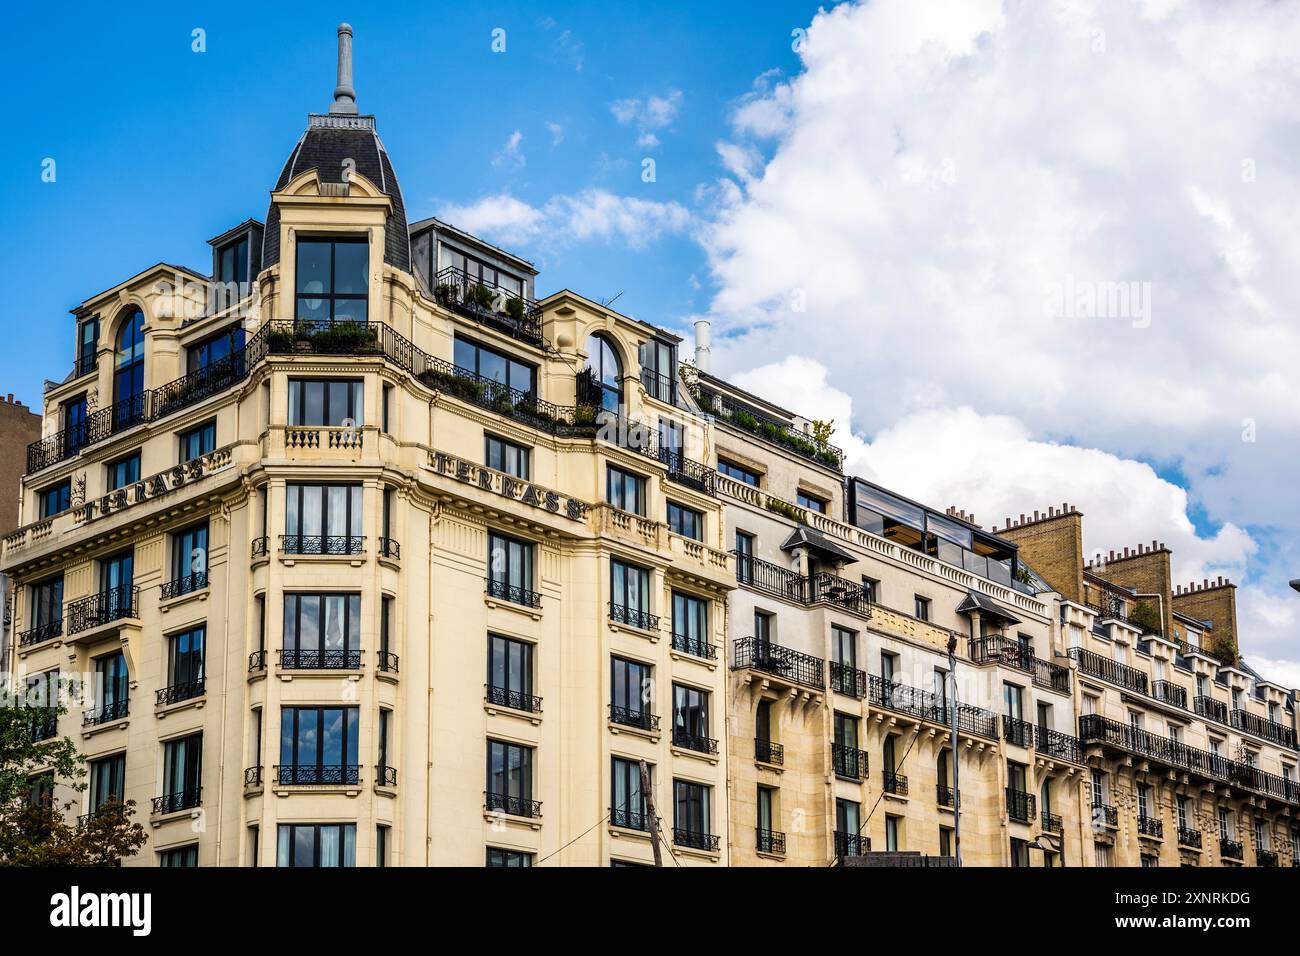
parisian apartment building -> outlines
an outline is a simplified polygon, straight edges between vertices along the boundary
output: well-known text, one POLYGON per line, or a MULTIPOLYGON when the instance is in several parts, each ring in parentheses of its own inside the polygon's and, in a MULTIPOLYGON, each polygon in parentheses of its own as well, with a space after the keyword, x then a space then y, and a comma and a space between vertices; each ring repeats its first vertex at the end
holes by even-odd
POLYGON ((208 272, 161 262, 83 300, 64 329, 70 353, 47 387, 38 435, 14 455, 19 509, 0 561, 11 587, 5 650, 40 737, 70 737, 86 757, 86 788, 41 772, 31 778, 31 799, 69 803, 80 824, 128 805, 149 841, 125 866, 1271 866, 1300 864, 1300 795, 1294 690, 1270 682, 1241 660, 1231 582, 1174 583, 1169 552, 1157 543, 1085 555, 1081 511, 1066 504, 985 528, 963 510, 925 505, 850 473, 826 426, 713 375, 707 322, 691 341, 567 288, 541 296, 532 263, 436 218, 409 221, 394 163, 352 87, 350 27, 342 26, 334 102, 292 131, 265 212, 212 237, 208 272))

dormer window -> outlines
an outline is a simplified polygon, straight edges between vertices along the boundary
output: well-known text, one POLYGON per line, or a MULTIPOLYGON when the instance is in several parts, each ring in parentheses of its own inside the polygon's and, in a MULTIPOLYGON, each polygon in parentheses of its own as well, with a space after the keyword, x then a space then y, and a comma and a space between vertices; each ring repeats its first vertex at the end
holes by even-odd
POLYGON ((96 367, 99 330, 99 317, 93 316, 79 320, 77 327, 77 350, 75 360, 74 377, 79 377, 87 374, 96 367))
POLYGON ((653 397, 668 404, 674 404, 676 396, 676 375, 675 348, 671 343, 653 339, 641 345, 640 356, 642 371, 642 383, 647 392, 653 397))
POLYGON ((249 289, 249 238, 246 234, 214 250, 214 281, 212 311, 216 313, 224 312, 244 299, 249 289))
POLYGON ((300 239, 297 244, 296 299, 296 317, 299 321, 322 322, 367 322, 368 286, 368 244, 363 236, 333 239, 300 239))

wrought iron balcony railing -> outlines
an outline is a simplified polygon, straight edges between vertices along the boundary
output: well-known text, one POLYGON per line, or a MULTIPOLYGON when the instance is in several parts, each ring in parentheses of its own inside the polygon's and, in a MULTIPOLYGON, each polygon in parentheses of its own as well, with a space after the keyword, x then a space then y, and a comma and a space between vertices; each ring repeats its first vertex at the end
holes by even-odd
POLYGON ((365 536, 351 535, 322 535, 282 534, 280 538, 280 549, 283 554, 300 555, 359 555, 365 552, 365 536))
POLYGON ((393 560, 400 560, 400 544, 395 539, 388 537, 378 537, 377 542, 378 552, 379 556, 393 560))
POLYGON ((542 709, 542 698, 496 685, 486 685, 486 700, 491 704, 531 713, 540 713, 542 709))
POLYGON ((485 791, 485 808, 489 811, 497 811, 518 817, 536 818, 541 816, 542 803, 525 797, 521 797, 485 791))
POLYGON ((831 687, 835 692, 861 699, 867 696, 867 673, 851 666, 832 661, 829 666, 830 670, 831 687))
POLYGON ((806 605, 821 604, 844 610, 865 618, 872 617, 871 602, 862 584, 845 579, 829 572, 821 572, 806 577, 779 565, 752 556, 732 551, 736 561, 736 578, 738 583, 789 601, 806 605))
POLYGON ((163 584, 160 588, 160 599, 166 600, 178 597, 204 589, 208 586, 208 576, 206 570, 179 577, 163 584))
POLYGON ((277 784, 284 786, 351 786, 360 784, 361 766, 354 764, 333 764, 331 765, 276 765, 274 769, 277 784))
POLYGON ((698 382, 692 389, 693 396, 704 412, 718 417, 727 423, 810 460, 837 471, 842 469, 844 454, 840 448, 763 414, 754 409, 745 407, 698 382))
POLYGON ((1076 763, 1082 763, 1082 746, 1079 738, 1040 726, 1036 726, 1035 750, 1041 754, 1076 763))
POLYGON ((69 603, 65 609, 69 635, 76 634, 114 621, 137 618, 139 614, 139 587, 124 585, 102 590, 95 594, 69 603))
POLYGON ((609 705, 609 718, 612 723, 635 728, 649 732, 658 732, 660 724, 658 716, 647 711, 634 709, 624 706, 609 705))
POLYGON ((969 652, 972 662, 979 664, 998 663, 1030 674, 1034 671, 1037 658, 1031 644, 1001 635, 987 635, 982 637, 969 639, 969 652))
POLYGON ((263 650, 251 652, 249 658, 249 673, 257 671, 265 670, 267 665, 267 651, 263 650))
POLYGON ((127 717, 129 713, 129 699, 125 696, 120 696, 119 698, 88 711, 83 714, 83 726, 94 726, 127 717))
MULTIPOLYGON (((902 684, 873 675, 867 675, 868 698, 871 705, 918 717, 931 722, 949 726, 952 714, 949 703, 944 697, 933 692, 902 684)), ((972 705, 958 703, 955 708, 959 732, 998 740, 998 716, 992 712, 972 705)))
POLYGON ((716 754, 718 750, 718 743, 717 739, 695 734, 687 733, 680 730, 674 729, 672 737, 673 746, 692 751, 705 754, 716 754))
POLYGON ((1273 868, 1278 866, 1278 854, 1274 851, 1263 849, 1256 849, 1256 865, 1260 867, 1273 868))
POLYGON ((1178 843, 1181 845, 1198 849, 1202 848, 1203 839, 1202 834, 1199 830, 1180 826, 1177 830, 1177 835, 1178 843))
POLYGON ((1231 726, 1294 750, 1296 746, 1295 730, 1284 725, 1250 713, 1242 709, 1232 709, 1231 714, 1231 726))
POLYGON ((260 765, 246 768, 244 774, 244 788, 254 788, 261 787, 263 782, 263 767, 260 765))
POLYGON ((706 851, 718 851, 720 847, 720 836, 696 830, 673 827, 673 841, 675 845, 706 851))
POLYGON ((334 649, 301 648, 297 649, 281 649, 277 651, 279 666, 286 670, 305 670, 328 669, 355 670, 361 667, 362 653, 361 649, 334 649))
POLYGON ((486 592, 490 597, 531 608, 541 608, 542 594, 518 586, 510 585, 505 582, 487 577, 486 582, 486 592))
POLYGON ((1239 860, 1243 858, 1244 850, 1243 843, 1224 838, 1219 839, 1220 856, 1225 858, 1239 860))
POLYGON ((645 832, 649 831, 650 827, 648 814, 643 810, 635 810, 622 807, 611 807, 609 811, 611 825, 618 827, 645 832))
POLYGON ((1068 668, 1045 660, 1036 658, 1033 662, 1032 678, 1035 684, 1048 689, 1067 694, 1070 692, 1070 672, 1068 668))
POLYGON ((717 656, 717 646, 698 638, 692 638, 684 634, 674 633, 672 637, 672 646, 673 650, 706 660, 714 660, 717 656))
POLYGON ((1195 714, 1224 724, 1228 724, 1228 708, 1226 704, 1209 695, 1197 695, 1193 700, 1195 714))
POLYGON ((1163 823, 1160 819, 1153 817, 1139 814, 1137 818, 1137 830, 1140 835, 1158 838, 1163 838, 1163 823))
POLYGON ((38 742, 49 739, 57 735, 58 712, 56 708, 50 707, 28 707, 27 722, 28 732, 32 742, 38 742))
POLYGON ((397 655, 390 652, 381 650, 377 652, 378 664, 378 670, 383 673, 397 674, 399 670, 399 659, 397 655))
POLYGON ((1034 820, 1036 809, 1036 798, 1033 794, 1011 787, 1006 787, 1005 794, 1008 816, 1011 820, 1023 823, 1029 823, 1034 820))
POLYGON ((1116 807, 1108 804, 1093 803, 1091 807, 1093 826, 1103 826, 1114 828, 1118 827, 1118 811, 1116 807))
POLYGON ((835 742, 832 746, 833 765, 835 774, 840 777, 853 780, 860 780, 868 776, 868 755, 866 751, 835 742))
POLYGON ((379 764, 375 766, 376 772, 376 785, 388 788, 395 788, 397 785, 397 772, 396 768, 382 764, 379 764))
POLYGON ((1002 715, 1003 737, 1008 743, 1025 748, 1032 748, 1034 741, 1034 725, 1028 721, 1009 716, 1002 715))
POLYGON ((23 647, 33 646, 63 635, 63 622, 61 618, 41 624, 24 632, 19 632, 17 636, 19 645, 23 647))
POLYGON ((936 786, 936 801, 938 806, 949 808, 959 807, 960 803, 960 794, 952 788, 938 783, 936 786))
POLYGON ((152 814, 164 814, 178 812, 201 806, 202 787, 195 787, 152 798, 152 814))
POLYGON ((156 705, 161 706, 173 704, 196 698, 205 695, 205 678, 200 677, 195 679, 180 682, 156 691, 156 705))
POLYGON ((519 340, 534 345, 542 346, 541 309, 537 302, 496 283, 482 281, 459 268, 447 267, 438 271, 434 280, 435 298, 440 304, 519 340))
POLYGON ((733 670, 752 669, 777 676, 801 685, 818 689, 825 689, 824 662, 818 658, 774 643, 753 638, 742 638, 735 641, 732 665, 733 670))
POLYGON ((1187 705, 1187 694, 1186 689, 1169 680, 1160 680, 1152 683, 1151 688, 1152 697, 1156 700, 1180 708, 1185 709, 1187 705))
POLYGON ((614 602, 609 602, 609 619, 614 622, 643 630, 659 630, 660 617, 647 611, 628 607, 614 602))
POLYGON ((1044 810, 1041 814, 1041 824, 1045 832, 1050 833, 1059 834, 1063 834, 1063 821, 1060 815, 1044 810))
POLYGON ((676 394, 676 382, 674 378, 668 375, 660 374, 649 368, 643 367, 641 373, 641 382, 648 394, 660 401, 670 405, 675 404, 676 394))
POLYGON ((908 796, 908 779, 905 775, 892 771, 884 771, 882 774, 882 784, 885 792, 899 796, 908 796))
POLYGON ((756 846, 757 852, 773 855, 784 855, 786 851, 786 836, 784 832, 760 828, 756 828, 756 846))
POLYGON ((250 558, 266 557, 269 553, 269 536, 261 536, 253 539, 250 548, 250 558))
POLYGON ((1135 668, 1112 660, 1094 652, 1078 647, 1069 649, 1070 656, 1075 659, 1081 672, 1090 676, 1105 680, 1119 687, 1146 695, 1148 686, 1146 674, 1135 668))
POLYGON ((779 766, 784 764, 784 750, 783 745, 763 738, 755 738, 755 760, 762 762, 779 766))
POLYGON ((835 851, 838 858, 853 856, 861 856, 870 852, 871 842, 869 838, 858 833, 835 830, 834 835, 835 851))
POLYGON ((692 488, 706 494, 715 495, 717 471, 697 461, 690 459, 680 452, 667 449, 659 448, 658 459, 667 466, 667 477, 670 481, 692 488))

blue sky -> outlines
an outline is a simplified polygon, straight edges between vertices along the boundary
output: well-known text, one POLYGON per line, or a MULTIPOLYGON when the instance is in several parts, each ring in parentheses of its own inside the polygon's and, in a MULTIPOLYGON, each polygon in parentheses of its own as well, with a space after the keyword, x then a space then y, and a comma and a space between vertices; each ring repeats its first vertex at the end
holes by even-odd
MULTIPOLYGON (((24 283, 10 292, 10 350, 1 360, 3 389, 35 404, 44 378, 61 377, 72 359, 69 307, 160 260, 208 270, 206 239, 249 216, 264 218, 268 191, 311 111, 326 108, 333 90, 335 26, 346 19, 355 30, 355 82, 360 110, 376 114, 381 135, 393 156, 412 221, 452 204, 503 191, 532 203, 590 186, 658 200, 688 202, 697 184, 717 174, 713 142, 722 133, 731 102, 765 69, 797 69, 790 31, 808 23, 815 3, 663 4, 501 4, 319 5, 309 17, 276 4, 208 4, 198 12, 180 12, 176 4, 134 7, 79 4, 57 16, 69 29, 51 29, 50 14, 38 4, 14 9, 12 75, 26 78, 15 107, 21 124, 1 158, 5 260, 24 283), (616 121, 610 103, 668 93, 681 90, 681 108, 653 151, 637 147, 635 127, 616 121), (516 130, 525 164, 492 164, 516 130), (657 182, 641 182, 641 159, 656 158, 657 182), (491 52, 492 30, 506 30, 506 53, 491 52), (41 182, 42 161, 57 161, 57 182, 41 182), (206 31, 206 53, 191 51, 194 28, 206 31), (558 145, 548 123, 562 128, 558 145)), ((668 325, 701 305, 688 277, 708 280, 699 246, 677 235, 646 252, 591 241, 553 249, 518 249, 541 267, 540 291, 567 286, 602 299, 623 290, 619 305, 650 321, 668 325)))

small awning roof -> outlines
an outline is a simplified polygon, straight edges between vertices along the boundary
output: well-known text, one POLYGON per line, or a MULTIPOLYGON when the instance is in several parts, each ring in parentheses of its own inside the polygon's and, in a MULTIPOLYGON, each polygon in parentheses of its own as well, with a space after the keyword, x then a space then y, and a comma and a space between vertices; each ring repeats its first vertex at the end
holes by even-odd
POLYGON ((989 596, 976 590, 971 590, 955 610, 959 613, 967 613, 973 611, 978 611, 982 614, 990 616, 1009 624, 1020 624, 1021 620, 1003 608, 989 596))
POLYGON ((780 547, 784 551, 790 551, 796 548, 805 547, 813 550, 836 561, 848 564, 857 561, 856 557, 837 545, 824 535, 801 523, 780 547))

